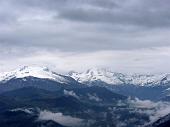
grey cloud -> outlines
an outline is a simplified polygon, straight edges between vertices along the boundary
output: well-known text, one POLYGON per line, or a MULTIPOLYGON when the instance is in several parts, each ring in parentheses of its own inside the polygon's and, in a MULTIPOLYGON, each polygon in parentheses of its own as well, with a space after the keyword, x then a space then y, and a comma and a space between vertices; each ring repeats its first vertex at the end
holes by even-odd
POLYGON ((15 22, 16 22, 17 16, 18 16, 16 12, 15 12, 11 6, 11 10, 10 11, 9 5, 10 7, 10 3, 6 1, 0 1, 0 6, 1 4, 0 11, 0 24, 5 25, 15 22), (12 9, 13 11, 11 12, 12 9))
POLYGON ((129 50, 143 48, 148 48, 166 46, 170 46, 169 39, 170 41, 169 34, 170 33, 169 26, 170 12, 169 1, 167 0, 163 2, 159 0, 142 0, 94 0, 32 0, 1 0, 0 3, 2 6, 0 9, 0 45, 24 47, 37 47, 47 49, 45 48, 51 49, 52 48, 67 51, 73 51, 84 52, 100 50, 129 50))
POLYGON ((23 5, 27 7, 37 7, 42 8, 55 9, 59 9, 55 7, 58 7, 65 8, 65 6, 69 6, 74 8, 75 7, 80 7, 85 5, 89 5, 103 8, 111 8, 117 5, 115 3, 113 0, 104 1, 102 0, 70 0, 72 1, 68 0, 42 0, 44 1, 38 0, 28 0, 30 1, 24 0, 11 0, 11 2, 13 2, 15 4, 20 6, 23 5))
POLYGON ((113 0, 106 0, 108 1, 100 0, 86 0, 88 1, 80 0, 71 0, 73 1, 67 0, 43 0, 45 1, 37 0, 10 0, 11 2, 12 3, 22 9, 26 9, 35 8, 50 10, 59 13, 60 18, 76 21, 88 22, 97 23, 95 22, 103 23, 118 24, 129 25, 133 25, 147 27, 166 27, 170 25, 170 14, 168 10, 170 9, 169 5, 170 3, 168 0, 166 0, 163 2, 159 0, 149 0, 151 1, 146 0, 142 1, 138 0, 119 0, 121 1, 113 0))
POLYGON ((11 23, 13 23, 11 22, 15 20, 16 22, 16 16, 12 15, 10 16, 6 16, 6 14, 0 14, 0 20, 1 18, 0 23, 4 24, 3 25, 11 23))
MULTIPOLYGON (((156 27, 166 27, 170 25, 170 13, 167 11, 170 9, 169 5, 168 7, 169 1, 162 2, 158 0, 156 1, 149 1, 145 0, 142 2, 139 0, 132 0, 128 1, 130 2, 132 1, 132 5, 128 5, 127 1, 123 1, 118 4, 114 4, 118 6, 111 6, 114 8, 101 9, 95 8, 95 7, 91 9, 87 8, 81 8, 81 4, 79 8, 72 8, 66 9, 60 12, 60 17, 64 18, 77 21, 88 22, 97 23, 95 22, 103 23, 118 24, 129 25, 133 25, 152 28, 156 27)), ((107 3, 107 2, 108 1, 104 2, 107 3)))

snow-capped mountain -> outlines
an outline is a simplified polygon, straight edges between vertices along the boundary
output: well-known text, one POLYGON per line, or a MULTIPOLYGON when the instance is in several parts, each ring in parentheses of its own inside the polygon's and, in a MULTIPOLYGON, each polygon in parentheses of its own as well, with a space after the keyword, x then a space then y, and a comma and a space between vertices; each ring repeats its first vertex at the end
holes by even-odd
POLYGON ((24 66, 24 67, 17 69, 13 71, 9 72, 0 73, 0 82, 6 82, 12 79, 15 79, 29 77, 34 77, 42 79, 48 79, 61 83, 68 83, 72 80, 68 78, 67 78, 64 76, 56 73, 50 70, 46 67, 29 66, 24 66))
POLYGON ((97 68, 90 69, 85 72, 81 73, 74 72, 70 72, 68 76, 61 75, 56 73, 57 72, 52 71, 46 67, 42 67, 27 66, 20 68, 10 72, 1 73, 0 76, 0 93, 17 89, 31 86, 43 89, 50 90, 54 90, 62 88, 67 88, 71 87, 73 88, 95 86, 104 87, 112 91, 126 96, 130 96, 137 97, 141 99, 162 100, 160 99, 165 98, 170 95, 169 88, 170 90, 170 76, 169 74, 159 75, 140 75, 138 74, 130 75, 119 73, 113 72, 109 70, 105 69, 95 69, 97 68), (84 84, 86 85, 81 85, 84 84))
POLYGON ((107 69, 99 69, 93 68, 81 73, 74 72, 70 72, 69 75, 77 81, 83 84, 85 84, 89 86, 99 86, 104 87, 114 92, 127 96, 137 97, 141 99, 147 99, 156 101, 161 100, 170 100, 166 97, 170 95, 170 90, 169 92, 170 86, 170 74, 154 75, 144 74, 127 74, 117 73, 107 69))
POLYGON ((81 73, 75 72, 70 72, 68 76, 61 75, 57 73, 54 71, 52 71, 46 67, 28 66, 24 66, 24 67, 17 69, 13 71, 9 72, 0 73, 0 82, 5 82, 11 80, 9 79, 14 79, 28 77, 34 77, 44 79, 48 79, 59 82, 60 83, 69 83, 72 79, 72 82, 74 78, 77 82, 89 84, 96 81, 101 81, 108 84, 113 85, 130 84, 143 86, 145 85, 149 85, 147 86, 153 85, 166 84, 170 82, 170 74, 154 75, 144 75, 138 74, 130 75, 119 73, 117 73, 107 69, 101 69, 93 68, 81 73), (70 76, 71 78, 68 77, 70 76))
POLYGON ((89 84, 96 81, 101 81, 111 85, 129 84, 144 86, 145 85, 149 85, 147 86, 153 85, 166 84, 170 82, 170 74, 154 75, 144 75, 138 74, 130 75, 119 73, 113 72, 109 70, 105 69, 101 69, 93 68, 81 73, 75 72, 70 72, 69 75, 73 78, 79 82, 83 83, 87 83, 89 84))

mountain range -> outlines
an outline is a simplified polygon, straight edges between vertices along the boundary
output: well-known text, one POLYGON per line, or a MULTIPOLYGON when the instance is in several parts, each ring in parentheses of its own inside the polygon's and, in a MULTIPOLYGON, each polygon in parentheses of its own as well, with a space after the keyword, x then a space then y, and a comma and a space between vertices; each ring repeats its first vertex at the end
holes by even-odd
POLYGON ((84 83, 92 84, 90 83, 97 81, 101 81, 111 85, 115 85, 130 84, 141 86, 148 86, 163 85, 167 85, 170 81, 170 74, 163 74, 159 75, 157 74, 153 75, 149 74, 131 74, 131 75, 120 73, 114 72, 108 69, 101 69, 93 68, 81 73, 75 72, 73 71, 69 73, 70 76, 79 82, 84 83))
MULTIPOLYGON (((11 127, 22 127, 25 121, 29 127, 37 127, 42 126, 53 127, 66 127, 70 126, 85 127, 99 127, 97 126, 106 127, 131 127, 144 126, 148 123, 153 126, 157 123, 157 121, 161 117, 161 121, 168 121, 166 117, 155 111, 164 109, 169 106, 170 100, 170 74, 154 75, 143 75, 139 74, 129 75, 115 72, 105 69, 99 69, 93 68, 81 73, 71 71, 67 75, 60 74, 45 67, 25 66, 10 72, 5 72, 0 74, 0 125, 11 127), (152 116, 158 118, 153 121, 152 116), (64 122, 60 120, 64 118, 64 122), (152 120, 152 124, 148 122, 152 120), (78 122, 73 123, 74 120, 78 122)), ((165 123, 162 122, 161 125, 165 123)))
POLYGON ((27 66, 25 66, 23 67, 10 72, 6 72, 0 73, 0 82, 4 82, 14 78, 22 78, 32 76, 30 77, 35 77, 39 78, 53 80, 62 83, 69 83, 71 79, 73 81, 70 77, 71 77, 77 81, 81 83, 85 83, 88 85, 92 84, 94 82, 99 81, 104 82, 111 85, 116 85, 129 84, 141 86, 149 86, 164 85, 168 85, 170 81, 170 74, 154 74, 156 75, 150 74, 126 74, 114 72, 108 69, 103 69, 93 68, 81 73, 72 71, 68 73, 69 74, 65 76, 57 73, 55 71, 51 71, 48 67, 27 66), (69 79, 66 78, 68 78, 69 76, 69 79))
MULTIPOLYGON (((76 85, 80 87, 89 86, 95 86, 104 87, 112 91, 126 96, 137 97, 141 99, 160 100, 169 98, 170 92, 170 74, 153 75, 139 74, 130 75, 119 73, 114 72, 106 69, 101 69, 93 68, 81 73, 75 72, 70 72, 66 75, 59 74, 54 71, 51 70, 46 67, 41 67, 25 66, 23 67, 10 72, 0 73, 0 92, 5 91, 6 91, 20 87, 24 85, 24 80, 31 80, 27 78, 32 76, 32 80, 41 79, 50 83, 53 84, 57 83, 61 85, 66 85, 69 87, 74 87, 74 85, 76 85), (13 85, 11 86, 2 84, 10 84, 10 80, 14 80, 19 83, 17 84, 19 85, 13 85), (22 80, 23 83, 19 84, 20 83, 16 80, 22 80)), ((49 87, 58 87, 54 85, 48 85, 49 89, 51 88, 49 87)), ((43 87, 43 85, 37 85, 37 87, 39 86, 43 87)), ((26 86, 28 85, 27 83, 26 86)))

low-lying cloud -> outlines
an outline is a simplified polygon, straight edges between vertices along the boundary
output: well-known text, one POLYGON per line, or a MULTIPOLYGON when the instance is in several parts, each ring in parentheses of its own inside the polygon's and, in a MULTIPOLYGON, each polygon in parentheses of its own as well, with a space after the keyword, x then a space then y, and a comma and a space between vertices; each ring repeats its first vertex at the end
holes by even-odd
POLYGON ((79 118, 76 118, 71 116, 65 115, 61 113, 54 113, 49 111, 43 110, 45 111, 41 111, 39 115, 39 120, 52 120, 62 125, 69 126, 75 126, 73 127, 80 126, 82 124, 83 120, 79 118))
POLYGON ((80 96, 76 95, 77 94, 73 91, 64 90, 64 94, 68 96, 72 96, 78 99, 80 98, 78 97, 80 96))
POLYGON ((132 107, 136 108, 135 111, 143 114, 143 113, 148 115, 150 119, 150 123, 154 122, 160 118, 165 116, 169 114, 170 114, 170 103, 168 102, 158 101, 160 102, 155 102, 148 100, 140 100, 137 98, 134 100, 130 100, 129 102, 132 107))

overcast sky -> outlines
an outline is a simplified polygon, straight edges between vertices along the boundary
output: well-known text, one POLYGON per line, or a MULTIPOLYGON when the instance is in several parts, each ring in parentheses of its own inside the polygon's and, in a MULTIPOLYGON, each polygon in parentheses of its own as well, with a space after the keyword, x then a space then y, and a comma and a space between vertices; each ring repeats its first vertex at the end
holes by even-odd
POLYGON ((105 68, 110 68, 114 71, 129 73, 170 73, 170 4, 170 0, 91 0, 0 0, 0 71, 6 71, 25 65, 33 65, 48 66, 62 72, 66 72, 71 70, 82 71, 92 67, 105 68))

